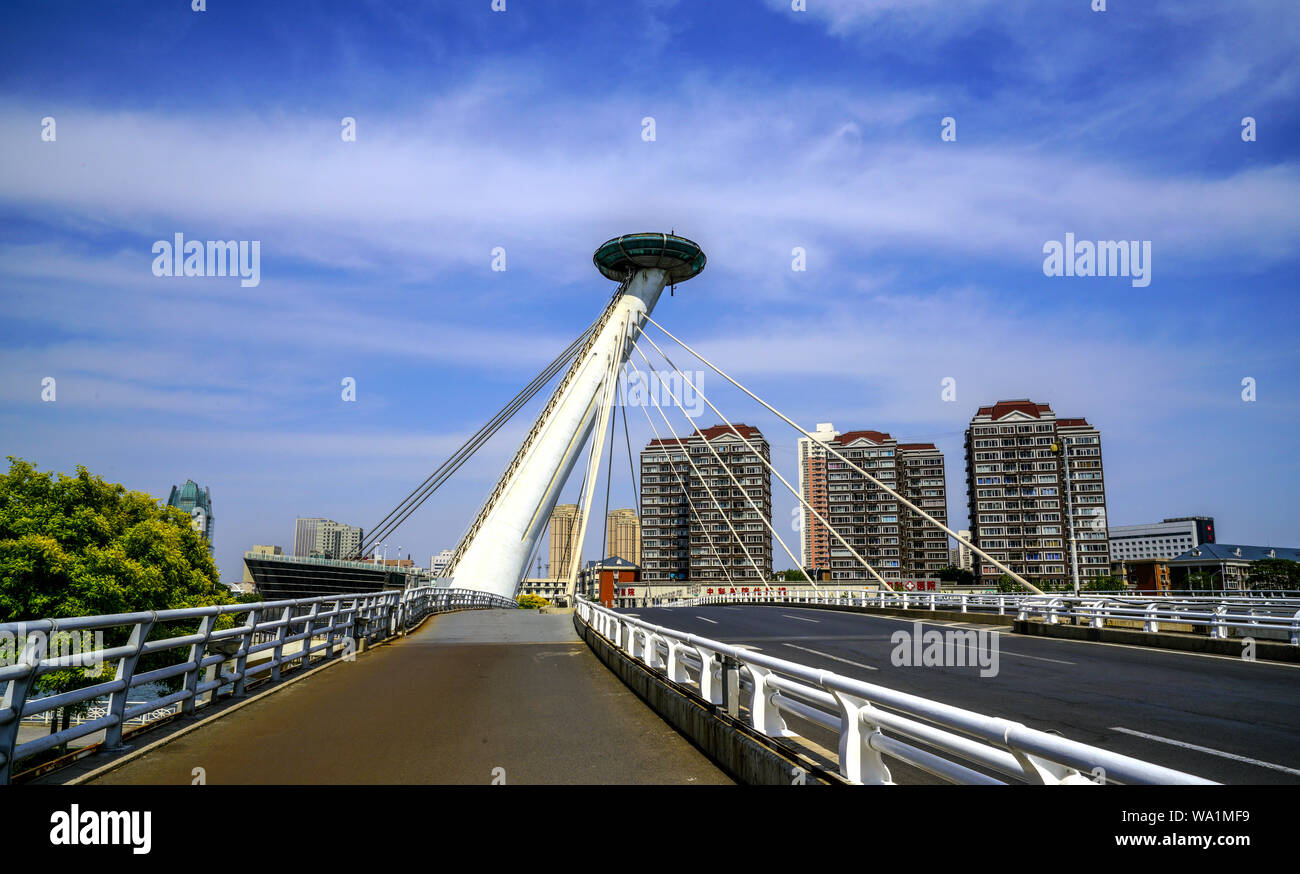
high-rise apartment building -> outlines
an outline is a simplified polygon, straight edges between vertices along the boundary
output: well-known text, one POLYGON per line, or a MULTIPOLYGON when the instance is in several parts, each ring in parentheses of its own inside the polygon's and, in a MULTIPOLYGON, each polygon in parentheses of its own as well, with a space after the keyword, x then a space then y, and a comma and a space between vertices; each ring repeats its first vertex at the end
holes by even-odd
POLYGON ((558 579, 568 579, 573 560, 572 551, 575 545, 575 536, 574 527, 577 521, 578 509, 577 504, 560 504, 553 509, 549 524, 549 564, 548 577, 558 579))
POLYGON ((853 554, 854 550, 887 581, 936 572, 949 564, 947 534, 922 518, 829 451, 829 447, 943 523, 947 524, 946 485, 943 454, 931 443, 900 443, 889 434, 872 430, 836 432, 830 423, 821 423, 813 437, 799 440, 800 489, 804 499, 828 521, 838 538, 805 507, 803 511, 803 536, 805 567, 831 571, 832 580, 872 581, 876 579, 853 554))
POLYGON ((746 439, 742 440, 726 424, 698 430, 685 439, 653 439, 641 453, 642 530, 642 581, 745 582, 772 579, 772 541, 766 522, 771 520, 771 477, 763 461, 770 461, 770 447, 758 428, 739 423, 733 427, 746 439))
POLYGON ((193 527, 205 539, 209 551, 213 551, 214 519, 209 489, 205 487, 200 487, 192 480, 187 480, 183 486, 172 486, 167 501, 167 505, 181 510, 190 515, 193 527))
MULTIPOLYGON (((831 423, 818 423, 811 437, 806 436, 798 439, 798 463, 799 485, 802 496, 825 518, 829 518, 826 463, 828 455, 825 446, 839 435, 831 423)), ((803 512, 803 523, 801 527, 801 560, 803 568, 825 568, 830 566, 830 546, 832 538, 825 526, 816 521, 816 517, 805 508, 803 512)))
MULTIPOLYGON (((1061 587, 1072 581, 1070 531, 1073 535, 1081 581, 1109 574, 1110 560, 1106 521, 1106 499, 1099 431, 1082 418, 1058 418, 1048 405, 1022 399, 1000 401, 990 406, 980 407, 965 434, 966 464, 969 516, 973 543, 1027 579, 1061 587)), ((995 581, 1002 572, 977 555, 973 559, 977 581, 995 581)))
POLYGON ((641 525, 635 509, 617 509, 610 512, 607 517, 606 544, 606 557, 619 557, 634 565, 641 566, 641 525))
POLYGON ((962 570, 973 571, 973 553, 970 547, 971 532, 967 530, 957 530, 958 540, 958 546, 952 551, 955 555, 952 565, 962 570))
POLYGON ((359 527, 350 526, 320 517, 296 519, 294 542, 294 557, 319 557, 342 560, 358 555, 363 541, 363 530, 359 527))

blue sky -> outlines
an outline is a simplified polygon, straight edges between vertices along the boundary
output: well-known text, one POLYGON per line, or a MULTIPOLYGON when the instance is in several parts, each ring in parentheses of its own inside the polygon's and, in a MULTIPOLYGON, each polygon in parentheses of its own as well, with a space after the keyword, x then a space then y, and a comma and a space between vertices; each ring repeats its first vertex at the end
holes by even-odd
MULTIPOLYGON (((294 516, 319 514, 369 528, 592 319, 613 288, 590 265, 594 247, 617 233, 674 228, 704 246, 709 268, 660 304, 655 316, 803 424, 878 429, 945 450, 953 522, 965 522, 961 433, 979 404, 1026 396, 1101 427, 1112 523, 1211 513, 1223 541, 1296 546, 1300 477, 1298 316, 1300 8, 1290 2, 1110 1, 1100 14, 1085 0, 808 0, 806 13, 783 2, 528 2, 358 3, 210 3, 204 13, 180 3, 6 4, 0 36, 0 426, 5 451, 64 472, 78 465, 160 497, 187 477, 211 488, 222 577, 238 578, 241 553, 255 542, 290 545, 294 516), (1080 239, 1152 241, 1152 282, 1044 276, 1042 246, 1069 231, 1080 239), (154 277, 152 244, 180 232, 190 239, 260 240, 262 280, 154 277), (57 378, 57 401, 41 402, 41 380, 57 378), (942 118, 956 118, 957 141, 940 141, 942 118), (1257 141, 1242 142, 1242 117, 1256 118, 1257 141), (791 271, 793 247, 807 249, 807 271, 791 271), (356 379, 357 402, 341 401, 342 378, 356 379), (956 402, 940 400, 944 377, 957 379, 956 402), (343 117, 356 118, 356 142, 339 137, 343 117), (491 271, 491 250, 506 249, 507 271, 491 271), (41 140, 44 117, 56 119, 56 141, 41 140), (1243 378, 1256 380, 1257 400, 1242 401, 1243 378), (641 139, 645 116, 655 118, 656 140, 641 139)), ((456 542, 527 426, 521 416, 389 541, 419 560, 456 542)), ((795 433, 706 375, 702 387, 727 415, 762 427, 793 482, 795 433)), ((793 497, 776 498, 777 530, 789 531, 793 497)), ((632 410, 633 448, 650 436, 644 417, 632 410)), ((632 503, 626 474, 614 481, 614 505, 632 503)))

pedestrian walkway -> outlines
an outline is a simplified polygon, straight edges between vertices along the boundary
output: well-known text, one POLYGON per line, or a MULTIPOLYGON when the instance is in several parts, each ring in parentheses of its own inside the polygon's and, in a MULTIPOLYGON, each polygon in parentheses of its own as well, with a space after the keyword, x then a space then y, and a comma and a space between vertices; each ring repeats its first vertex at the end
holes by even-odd
MULTIPOLYGON (((92 780, 100 784, 190 784, 199 768, 208 784, 716 784, 732 782, 635 696, 589 650, 574 632, 571 615, 544 615, 529 611, 481 610, 436 616, 410 635, 330 667, 181 736, 92 780)), ((151 742, 147 734, 136 741, 141 748, 151 742)))

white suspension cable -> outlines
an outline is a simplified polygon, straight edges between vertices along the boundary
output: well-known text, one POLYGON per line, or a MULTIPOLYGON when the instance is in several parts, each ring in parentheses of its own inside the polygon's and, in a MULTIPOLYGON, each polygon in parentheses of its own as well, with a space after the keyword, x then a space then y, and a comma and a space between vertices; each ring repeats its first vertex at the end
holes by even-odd
MULTIPOLYGON (((715 460, 729 477, 735 489, 739 490, 744 496, 750 507, 758 518, 765 524, 772 535, 782 547, 790 558, 793 564, 797 567, 801 566, 800 560, 796 559, 787 545, 778 533, 768 517, 754 501, 748 491, 739 481, 730 467, 723 461, 708 438, 703 441, 715 460)), ((666 391, 672 401, 685 415, 685 411, 680 401, 670 387, 659 376, 659 381, 666 391)), ((653 371, 653 366, 638 344, 634 349, 646 363, 649 370, 653 371)), ((685 377, 665 356, 665 360, 674 371, 685 377)), ((761 462, 761 454, 754 450, 761 462)), ((814 582, 814 588, 817 588, 814 582)))
MULTIPOLYGON (((649 336, 642 332, 642 336, 663 358, 672 369, 683 377, 686 383, 710 408, 722 421, 726 422, 734 434, 743 441, 746 445, 797 499, 805 507, 813 513, 816 517, 863 566, 885 587, 893 591, 893 586, 877 572, 875 568, 850 545, 818 510, 809 503, 776 469, 768 460, 764 459, 735 426, 707 397, 690 379, 649 336)), ((798 561, 795 566, 801 566, 798 561)))
MULTIPOLYGON (((972 549, 976 553, 1012 578, 1013 580, 1036 594, 1044 594, 1041 590, 970 542, 962 539, 951 529, 874 477, 828 444, 823 444, 829 452, 883 490, 917 513, 924 519, 972 549)), ((646 314, 645 319, 711 369, 805 436, 815 440, 814 434, 805 430, 730 376, 646 314)))
MULTIPOLYGON (((701 516, 689 496, 689 489, 674 466, 670 459, 668 466, 682 491, 683 496, 689 509, 699 523, 714 557, 723 571, 729 584, 733 586, 735 582, 731 575, 730 570, 718 551, 705 521, 701 516)), ((644 413, 657 439, 662 439, 649 416, 642 406, 644 413)), ((644 533, 644 521, 641 527, 644 533)), ((689 549, 689 536, 688 538, 688 551, 689 549)), ((671 455, 667 456, 671 459, 671 455)), ((624 419, 626 420, 626 413, 624 419)))
MULTIPOLYGON (((771 588, 747 547, 726 514, 721 512, 720 503, 714 495, 705 477, 701 474, 690 453, 662 410, 657 399, 650 393, 653 404, 674 438, 678 446, 686 450, 685 455, 692 470, 700 479, 714 506, 752 566, 759 582, 765 584, 767 588, 771 588)), ((628 361, 636 373, 641 373, 629 355, 628 361)), ((647 387, 652 384, 647 375, 646 382, 647 387)))

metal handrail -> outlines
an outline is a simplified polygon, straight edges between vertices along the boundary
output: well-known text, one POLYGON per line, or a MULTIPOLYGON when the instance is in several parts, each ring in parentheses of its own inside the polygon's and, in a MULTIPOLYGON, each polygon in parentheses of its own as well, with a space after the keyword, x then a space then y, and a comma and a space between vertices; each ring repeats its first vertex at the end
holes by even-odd
POLYGON ((1035 784, 1211 784, 1201 778, 1031 728, 1017 722, 978 713, 717 641, 663 627, 580 600, 575 611, 581 620, 630 657, 679 684, 695 687, 703 701, 721 705, 724 669, 748 673, 748 709, 742 715, 737 705, 732 713, 757 732, 775 738, 798 739, 786 724, 782 714, 799 715, 838 733, 838 771, 849 783, 894 785, 885 757, 908 764, 951 782, 969 784, 1005 784, 1005 778, 1035 784))
POLYGON ((417 588, 132 613, 0 623, 0 639, 17 658, 0 668, 0 786, 10 782, 14 762, 98 731, 105 731, 104 750, 120 749, 124 725, 139 716, 176 703, 184 715, 212 702, 217 691, 231 684, 235 697, 244 696, 248 682, 265 676, 279 681, 283 665, 296 661, 306 669, 315 655, 326 661, 355 652, 362 641, 372 642, 403 634, 431 614, 465 609, 518 608, 514 601, 483 591, 426 586, 417 588), (20 722, 66 706, 90 703, 105 698, 109 701, 104 712, 66 729, 18 744, 20 722), (105 679, 93 686, 32 698, 39 677, 51 671, 75 667, 101 667, 105 679), (49 649, 52 634, 98 630, 125 629, 127 643, 54 656, 49 649), (136 687, 179 677, 181 689, 150 701, 127 700, 136 687), (136 669, 142 655, 180 649, 186 654, 176 664, 143 672, 136 669), (197 632, 151 641, 150 633, 157 624, 198 619, 197 632), (236 627, 217 630, 218 617, 244 616, 236 627), (269 651, 271 657, 250 665, 248 656, 269 651), (300 642, 298 650, 286 654, 285 647, 300 642))
POLYGON ((1285 633, 1290 644, 1300 646, 1300 599, 1287 597, 1259 597, 1255 598, 1196 596, 1158 597, 1106 593, 1033 595, 1029 594, 978 595, 959 593, 915 593, 874 590, 822 590, 818 591, 754 592, 678 599, 662 606, 704 606, 716 604, 758 604, 769 603, 842 605, 935 611, 941 609, 965 613, 1014 613, 1019 621, 1041 616, 1049 624, 1059 624, 1062 619, 1082 619, 1097 629, 1112 621, 1142 621, 1146 631, 1158 631, 1161 623, 1207 625, 1211 636, 1227 639, 1231 630, 1256 634, 1265 629, 1285 633))

